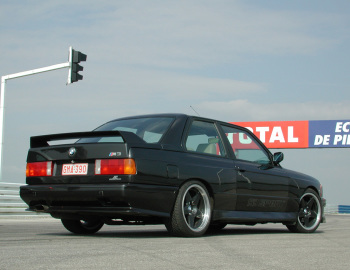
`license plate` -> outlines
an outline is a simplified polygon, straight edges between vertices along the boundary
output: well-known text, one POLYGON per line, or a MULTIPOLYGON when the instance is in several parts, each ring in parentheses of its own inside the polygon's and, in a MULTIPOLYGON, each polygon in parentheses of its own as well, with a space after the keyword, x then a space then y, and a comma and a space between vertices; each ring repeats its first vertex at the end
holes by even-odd
POLYGON ((88 163, 77 163, 75 164, 63 164, 62 171, 62 175, 87 175, 88 167, 88 163))

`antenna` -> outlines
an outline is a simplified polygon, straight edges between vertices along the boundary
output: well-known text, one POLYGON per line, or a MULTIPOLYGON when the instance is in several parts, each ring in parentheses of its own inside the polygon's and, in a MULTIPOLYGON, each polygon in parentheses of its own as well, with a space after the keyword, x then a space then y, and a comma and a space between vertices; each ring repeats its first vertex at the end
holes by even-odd
POLYGON ((190 105, 190 108, 199 116, 200 116, 198 112, 190 105))

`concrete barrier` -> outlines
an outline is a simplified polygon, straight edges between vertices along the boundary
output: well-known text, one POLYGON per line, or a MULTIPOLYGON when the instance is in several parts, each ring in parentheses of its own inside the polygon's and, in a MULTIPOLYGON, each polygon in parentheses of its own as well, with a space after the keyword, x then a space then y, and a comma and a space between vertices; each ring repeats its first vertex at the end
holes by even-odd
POLYGON ((338 208, 338 213, 345 214, 350 214, 350 205, 339 205, 338 208))

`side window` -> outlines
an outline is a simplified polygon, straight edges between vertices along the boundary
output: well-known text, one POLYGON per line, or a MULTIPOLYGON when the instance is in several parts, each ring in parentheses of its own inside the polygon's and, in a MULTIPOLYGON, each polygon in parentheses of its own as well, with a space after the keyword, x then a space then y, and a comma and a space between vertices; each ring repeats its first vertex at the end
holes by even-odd
POLYGON ((222 126, 223 130, 227 137, 235 155, 237 159, 239 159, 257 163, 262 164, 266 164, 270 163, 269 155, 251 135, 246 131, 226 126, 222 126))
POLYGON ((221 156, 225 156, 226 154, 224 149, 223 144, 220 138, 217 130, 214 124, 209 122, 199 121, 197 120, 192 122, 189 132, 186 139, 186 150, 191 151, 208 154, 221 156))

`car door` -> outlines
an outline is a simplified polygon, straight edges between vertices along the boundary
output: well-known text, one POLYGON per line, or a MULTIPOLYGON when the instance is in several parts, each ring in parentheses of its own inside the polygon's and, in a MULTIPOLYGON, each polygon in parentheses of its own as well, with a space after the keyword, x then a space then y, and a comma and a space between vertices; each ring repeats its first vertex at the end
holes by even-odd
POLYGON ((227 211, 232 211, 235 209, 236 201, 236 171, 232 165, 232 160, 227 154, 227 150, 223 142, 224 137, 221 136, 217 126, 214 121, 198 118, 194 118, 188 125, 184 138, 184 145, 187 153, 181 158, 181 174, 183 179, 202 179, 212 187, 215 204, 214 205, 214 210, 227 211))
POLYGON ((255 136, 245 129, 237 127, 222 125, 222 129, 234 154, 233 166, 236 171, 236 188, 237 196, 236 211, 243 211, 276 212, 284 212, 288 210, 288 204, 291 199, 290 192, 291 186, 295 183, 284 172, 282 168, 273 164, 272 157, 270 153, 255 136))

